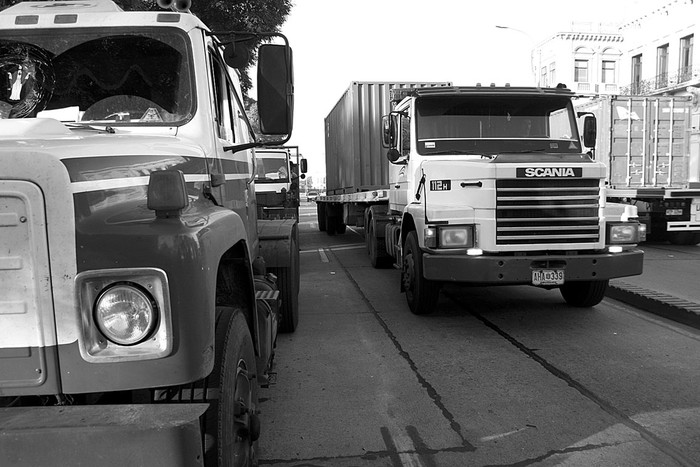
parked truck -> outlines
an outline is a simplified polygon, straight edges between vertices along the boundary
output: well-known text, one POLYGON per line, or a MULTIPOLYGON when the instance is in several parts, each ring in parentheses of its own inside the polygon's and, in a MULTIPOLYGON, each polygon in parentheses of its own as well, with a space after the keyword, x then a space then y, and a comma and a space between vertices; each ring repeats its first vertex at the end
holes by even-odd
POLYGON ((287 142, 292 126, 292 53, 285 38, 277 34, 258 35, 209 30, 189 9, 188 1, 158 0, 165 10, 125 12, 110 0, 77 0, 68 2, 35 1, 16 4, 0 12, 0 418, 0 466, 253 465, 260 432, 258 390, 273 379, 272 364, 280 315, 280 287, 268 271, 292 268, 294 229, 280 220, 257 220, 253 147, 259 146, 245 113, 239 73, 243 48, 254 37, 271 41, 258 47, 258 105, 262 134, 279 135, 276 146, 287 142))
MULTIPOLYGON (((476 87, 456 87, 429 82, 418 88, 402 83, 354 82, 325 120, 326 132, 327 195, 318 199, 319 228, 333 234, 344 232, 347 223, 363 227, 371 264, 376 267, 393 265, 401 270, 400 286, 413 313, 424 314, 434 312, 441 285, 447 282, 486 286, 525 284, 551 289, 558 288, 569 306, 592 307, 603 299, 609 279, 642 273, 643 252, 635 247, 645 234, 634 207, 605 202, 605 165, 583 152, 572 103, 573 93, 566 88, 476 87)), ((595 116, 588 115, 583 136, 588 146, 595 140, 595 116)))
POLYGON ((639 218, 647 227, 647 233, 650 239, 667 240, 675 244, 700 244, 700 113, 692 96, 621 96, 600 96, 594 99, 584 99, 575 107, 582 116, 591 113, 596 116, 598 125, 598 139, 595 149, 595 157, 607 165, 608 201, 628 203, 638 207, 639 218))
POLYGON ((280 326, 280 332, 293 332, 298 324, 299 263, 299 233, 298 229, 300 196, 299 183, 305 176, 308 161, 300 156, 298 145, 283 147, 263 147, 255 150, 255 167, 256 199, 259 219, 277 220, 276 224, 284 228, 284 236, 290 240, 288 248, 290 255, 289 265, 267 269, 274 274, 283 294, 281 307, 282 311, 280 326), (288 238, 286 233, 289 229, 293 233, 288 238))

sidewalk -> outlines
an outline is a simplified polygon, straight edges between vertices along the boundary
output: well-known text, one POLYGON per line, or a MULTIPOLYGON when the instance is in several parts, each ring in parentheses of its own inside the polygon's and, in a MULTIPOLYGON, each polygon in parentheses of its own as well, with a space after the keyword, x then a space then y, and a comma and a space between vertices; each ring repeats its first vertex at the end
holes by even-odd
POLYGON ((607 297, 622 301, 650 312, 696 328, 700 330, 700 246, 686 246, 680 247, 661 244, 642 245, 641 248, 645 251, 644 270, 643 275, 611 280, 607 297))

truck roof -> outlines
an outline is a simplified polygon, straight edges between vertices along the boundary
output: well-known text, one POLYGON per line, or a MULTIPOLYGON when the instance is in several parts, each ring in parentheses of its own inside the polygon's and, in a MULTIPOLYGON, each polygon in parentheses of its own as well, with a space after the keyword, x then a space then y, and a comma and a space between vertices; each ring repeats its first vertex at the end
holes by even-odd
POLYGON ((501 87, 491 86, 459 86, 420 88, 413 88, 391 89, 391 98, 393 102, 398 102, 409 96, 415 97, 424 96, 469 95, 498 95, 509 94, 522 96, 527 95, 537 96, 546 95, 557 95, 571 97, 575 95, 573 91, 570 90, 563 85, 559 85, 555 88, 529 87, 517 87, 505 86, 501 87))
POLYGON ((133 26, 158 25, 163 26, 173 26, 188 30, 198 27, 208 29, 194 14, 177 12, 169 10, 151 11, 125 11, 111 0, 73 0, 71 1, 25 1, 14 5, 0 11, 0 29, 34 29, 39 28, 133 26))

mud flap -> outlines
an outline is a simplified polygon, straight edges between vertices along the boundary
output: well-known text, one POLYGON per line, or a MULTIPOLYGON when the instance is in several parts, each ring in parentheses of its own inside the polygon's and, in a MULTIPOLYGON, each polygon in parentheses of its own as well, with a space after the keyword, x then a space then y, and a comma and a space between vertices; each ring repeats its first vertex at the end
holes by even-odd
POLYGON ((179 467, 203 465, 202 437, 200 429, 200 417, 208 409, 208 404, 133 404, 128 405, 25 407, 0 409, 0 449, 3 465, 18 467, 81 466, 122 467, 126 465, 141 465, 179 467))

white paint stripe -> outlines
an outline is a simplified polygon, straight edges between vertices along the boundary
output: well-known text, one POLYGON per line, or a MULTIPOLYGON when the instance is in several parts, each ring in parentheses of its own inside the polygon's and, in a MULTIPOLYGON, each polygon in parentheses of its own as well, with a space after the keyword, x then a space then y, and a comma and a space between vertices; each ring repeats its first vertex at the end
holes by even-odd
MULTIPOLYGON (((140 177, 133 177, 95 180, 75 182, 71 184, 73 193, 79 193, 104 190, 148 185, 150 176, 142 176, 140 177)), ((192 174, 190 175, 185 175, 185 182, 206 182, 210 180, 209 174, 192 174)))
POLYGON ((332 251, 339 251, 355 249, 364 249, 366 246, 363 244, 351 244, 353 245, 349 245, 338 247, 334 247, 328 248, 332 251))
POLYGON ((325 252, 322 248, 319 248, 318 251, 320 258, 322 262, 327 263, 329 262, 329 260, 325 252))
POLYGON ((391 433, 392 438, 400 459, 403 466, 418 467, 423 467, 423 463, 421 460, 411 439, 400 430, 391 433))
POLYGON ((480 442, 486 442, 495 440, 507 437, 508 436, 518 433, 527 429, 527 427, 523 428, 504 433, 492 435, 490 436, 486 436, 479 439, 480 442))

